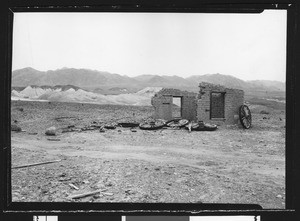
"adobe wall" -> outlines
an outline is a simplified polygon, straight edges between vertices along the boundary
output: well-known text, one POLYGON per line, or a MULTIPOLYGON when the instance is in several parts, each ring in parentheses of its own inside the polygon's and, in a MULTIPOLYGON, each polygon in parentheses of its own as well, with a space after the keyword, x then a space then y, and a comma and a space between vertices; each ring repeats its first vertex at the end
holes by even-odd
POLYGON ((207 122, 218 124, 223 124, 221 123, 230 124, 238 124, 239 122, 238 113, 239 115, 239 107, 244 104, 244 90, 226 88, 220 85, 215 85, 208 83, 203 82, 199 84, 200 90, 198 95, 197 104, 197 120, 201 120, 207 122), (220 119, 211 119, 211 92, 219 92, 224 93, 224 118, 220 119))
POLYGON ((197 94, 192 92, 184 91, 177 89, 164 88, 155 94, 151 101, 151 103, 153 106, 155 110, 154 118, 158 119, 162 119, 169 120, 173 119, 172 112, 172 101, 173 97, 181 97, 182 101, 181 109, 181 117, 185 119, 192 120, 196 120, 196 108, 197 110, 196 103, 196 98, 197 94))

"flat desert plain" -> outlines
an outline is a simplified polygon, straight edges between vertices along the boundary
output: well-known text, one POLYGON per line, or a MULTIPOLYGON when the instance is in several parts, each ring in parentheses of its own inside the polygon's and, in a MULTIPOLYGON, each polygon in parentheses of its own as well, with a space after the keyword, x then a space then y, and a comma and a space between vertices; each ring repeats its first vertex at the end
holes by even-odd
POLYGON ((126 106, 52 102, 12 101, 11 112, 11 121, 22 128, 22 132, 11 131, 12 167, 51 161, 60 160, 52 163, 12 169, 12 202, 122 202, 145 203, 245 203, 259 204, 264 208, 285 208, 285 107, 277 108, 266 106, 262 103, 249 103, 253 121, 253 127, 247 130, 238 125, 223 125, 213 132, 194 131, 190 133, 184 129, 172 129, 168 128, 151 131, 118 127, 101 133, 98 129, 92 130, 68 132, 62 133, 62 129, 72 125, 79 129, 94 123, 131 119, 140 121, 153 115, 153 108, 145 106, 126 106), (57 129, 57 136, 45 136, 45 130, 54 125, 57 129), (99 190, 97 194, 75 199, 73 196, 99 190))

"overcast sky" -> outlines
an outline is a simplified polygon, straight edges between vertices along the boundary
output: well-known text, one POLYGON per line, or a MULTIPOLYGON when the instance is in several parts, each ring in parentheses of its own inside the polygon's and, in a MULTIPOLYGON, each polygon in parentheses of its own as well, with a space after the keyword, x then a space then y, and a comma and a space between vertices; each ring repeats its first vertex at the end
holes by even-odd
POLYGON ((260 14, 214 14, 192 13, 14 13, 13 45, 13 70, 27 67, 31 67, 42 71, 59 69, 64 67, 75 68, 84 68, 120 74, 130 76, 135 76, 145 74, 174 75, 185 77, 196 75, 220 73, 237 77, 244 80, 252 80, 261 79, 285 81, 286 65, 286 10, 267 10, 260 14))

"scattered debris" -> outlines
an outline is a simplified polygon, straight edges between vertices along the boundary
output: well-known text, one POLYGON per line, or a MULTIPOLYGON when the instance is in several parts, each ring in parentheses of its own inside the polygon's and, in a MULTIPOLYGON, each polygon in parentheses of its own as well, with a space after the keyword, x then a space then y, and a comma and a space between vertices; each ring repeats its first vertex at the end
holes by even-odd
POLYGON ((91 183, 87 180, 81 181, 85 184, 87 184, 91 183))
POLYGON ((139 128, 143 130, 153 130, 160 129, 164 127, 166 123, 164 120, 159 119, 155 120, 149 119, 144 122, 140 124, 139 123, 139 128))
POLYGON ((11 131, 21 132, 22 131, 21 127, 15 124, 12 124, 11 127, 11 131))
POLYGON ((58 138, 47 138, 47 140, 52 141, 60 141, 60 139, 58 138))
POLYGON ((67 177, 65 178, 61 177, 60 179, 59 177, 59 181, 70 181, 72 179, 67 177))
POLYGON ((101 194, 109 196, 113 196, 115 194, 107 192, 102 192, 101 194))
POLYGON ((30 164, 19 166, 12 167, 12 169, 16 169, 28 167, 41 165, 46 164, 55 163, 56 162, 60 162, 61 160, 62 159, 58 160, 50 161, 38 163, 30 164))
POLYGON ((269 114, 269 112, 264 110, 260 111, 260 114, 269 114))
POLYGON ((175 128, 173 127, 178 128, 179 128, 183 127, 189 123, 190 122, 186 119, 174 119, 170 121, 165 124, 169 127, 175 128))
POLYGON ((56 127, 53 126, 47 129, 46 130, 45 134, 48 136, 56 136, 56 131, 57 133, 56 127))
POLYGON ((37 135, 39 133, 35 132, 28 132, 29 135, 37 135))
POLYGON ((116 129, 117 123, 108 123, 103 126, 105 129, 116 129))
POLYGON ((71 196, 70 198, 73 199, 83 198, 89 196, 95 195, 100 193, 102 191, 100 190, 96 190, 98 191, 89 192, 81 194, 71 196))
POLYGON ((65 177, 66 175, 66 173, 63 173, 58 176, 60 177, 65 177))
POLYGON ((63 128, 62 131, 62 133, 71 132, 75 131, 71 128, 63 128))
POLYGON ((202 121, 198 121, 200 122, 195 123, 197 122, 192 122, 186 125, 185 128, 189 130, 189 132, 192 131, 213 131, 217 129, 218 128, 217 125, 213 124, 205 123, 202 121))
POLYGON ((119 122, 118 125, 125 128, 131 128, 138 127, 139 126, 139 122, 133 121, 125 121, 123 122, 119 122))
POLYGON ((79 188, 73 184, 71 183, 70 182, 69 186, 77 190, 79 190, 79 188))

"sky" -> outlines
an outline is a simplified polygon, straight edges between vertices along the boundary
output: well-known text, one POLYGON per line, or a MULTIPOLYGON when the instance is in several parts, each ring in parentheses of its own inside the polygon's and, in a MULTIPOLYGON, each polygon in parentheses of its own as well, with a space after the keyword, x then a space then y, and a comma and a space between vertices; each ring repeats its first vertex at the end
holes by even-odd
POLYGON ((83 68, 126 75, 131 77, 146 74, 188 77, 194 75, 212 74, 217 73, 234 76, 243 80, 270 80, 285 81, 286 73, 286 10, 266 10, 260 14, 236 14, 184 13, 23 13, 14 13, 12 70, 30 67, 43 71, 60 69, 65 67, 72 68, 83 68))

